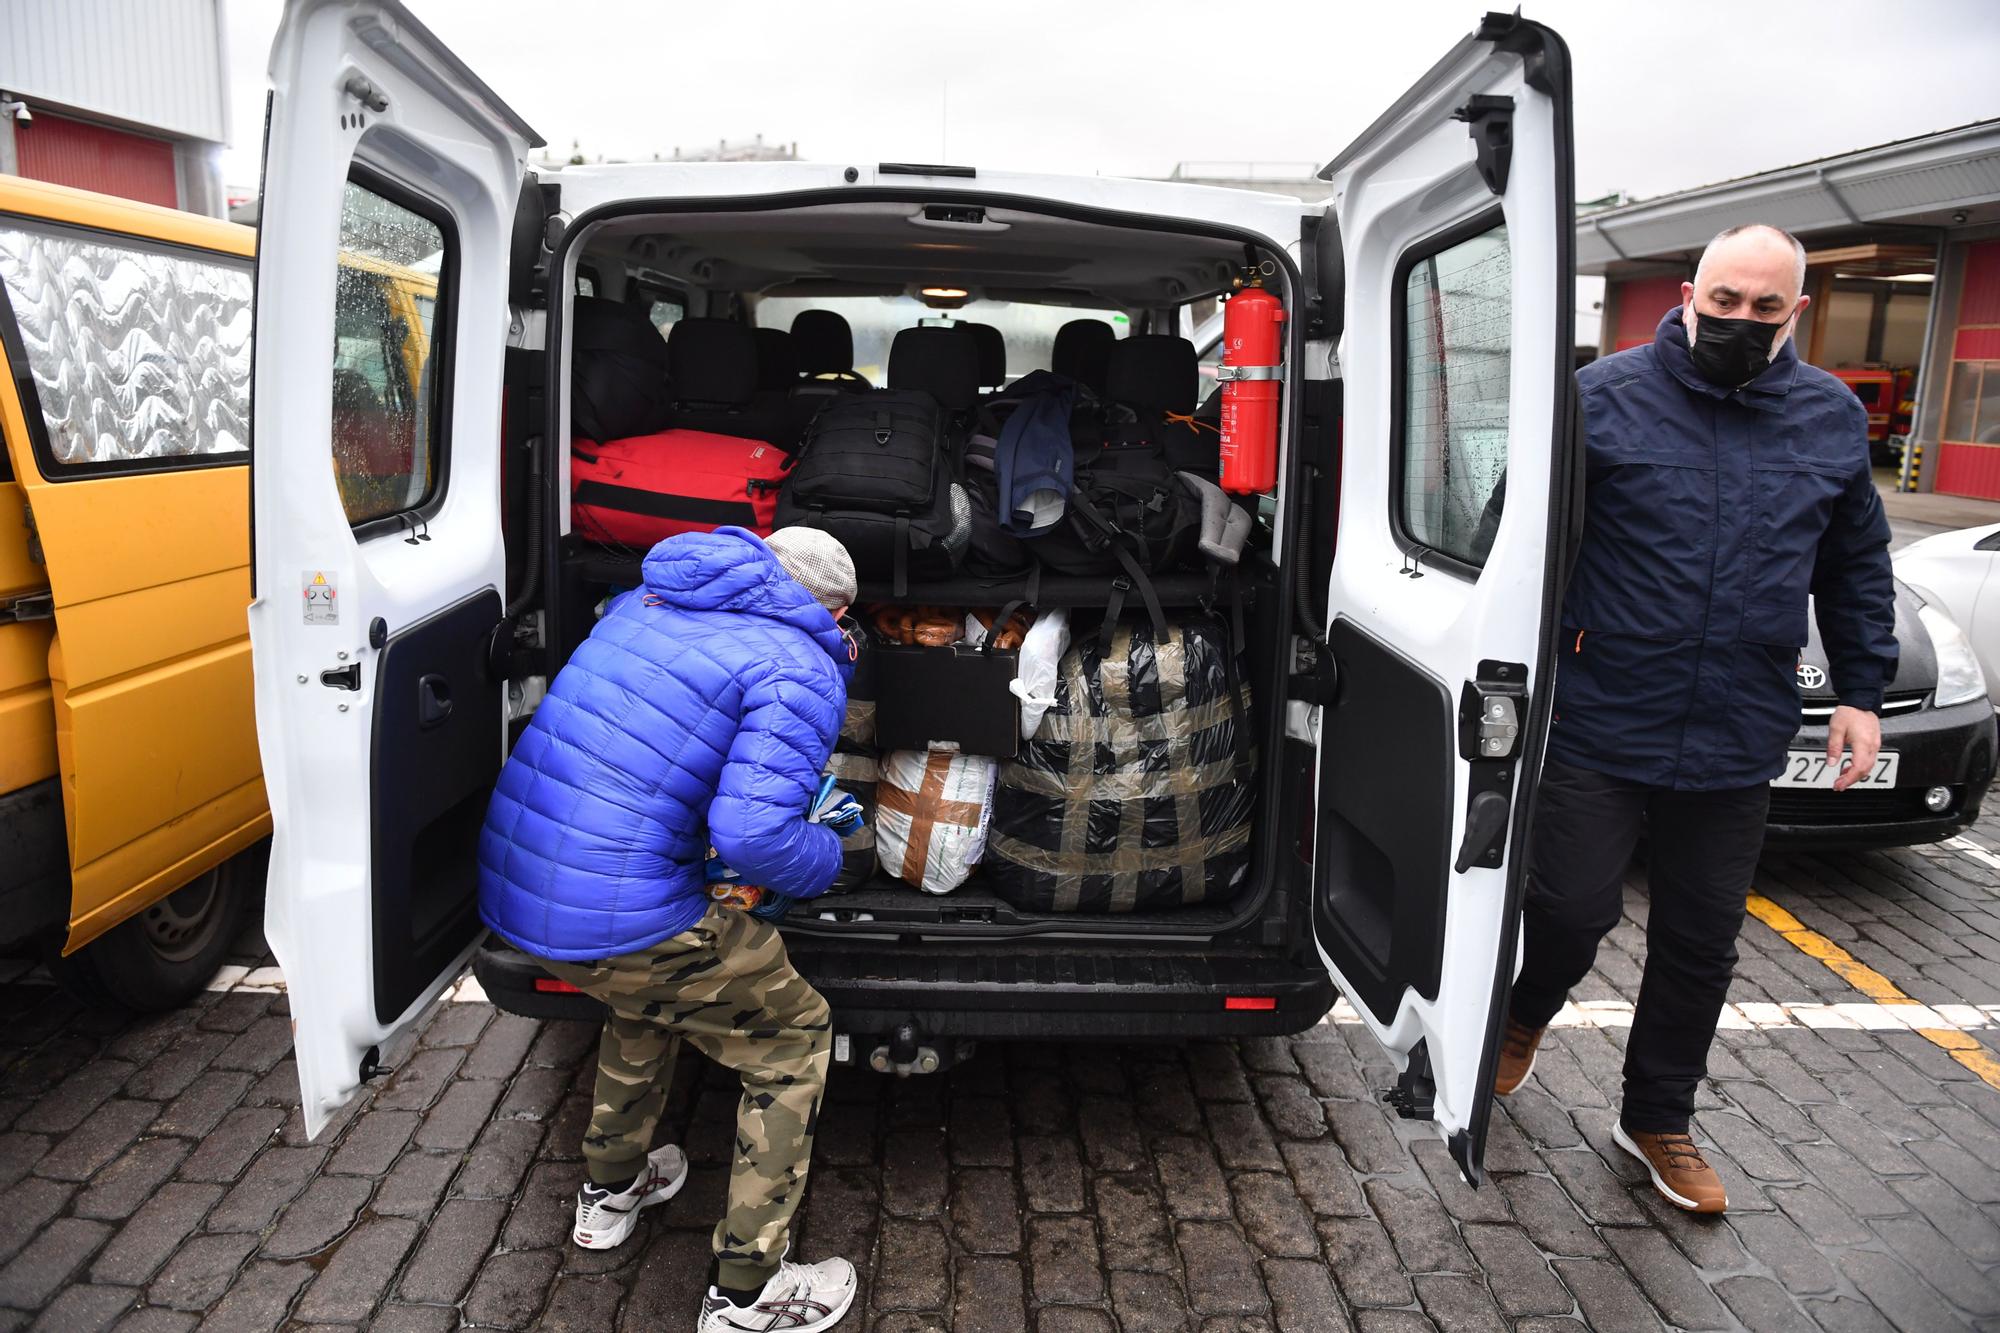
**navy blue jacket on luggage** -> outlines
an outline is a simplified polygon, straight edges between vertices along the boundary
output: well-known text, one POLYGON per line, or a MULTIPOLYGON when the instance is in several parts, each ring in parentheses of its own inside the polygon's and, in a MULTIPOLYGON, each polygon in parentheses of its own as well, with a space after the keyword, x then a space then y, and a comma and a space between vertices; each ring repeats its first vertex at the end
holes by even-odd
POLYGON ((644 586, 617 599, 557 676, 504 767, 489 807, 479 846, 481 917, 494 932, 531 955, 584 962, 638 950, 692 927, 709 907, 702 866, 709 845, 749 883, 803 898, 828 888, 842 861, 835 831, 804 819, 843 718, 850 659, 834 619, 749 531, 726 527, 662 540, 644 559, 644 586))
POLYGON ((1841 380, 1799 360, 1790 339, 1767 370, 1737 390, 1714 386, 1695 372, 1678 306, 1661 320, 1653 343, 1599 359, 1578 372, 1587 458, 1586 531, 1565 598, 1550 754, 1564 761, 1647 785, 1697 791, 1756 785, 1777 775, 1802 716, 1795 672, 1811 594, 1839 702, 1876 711, 1897 663, 1888 524, 1871 476, 1864 407, 1841 380))

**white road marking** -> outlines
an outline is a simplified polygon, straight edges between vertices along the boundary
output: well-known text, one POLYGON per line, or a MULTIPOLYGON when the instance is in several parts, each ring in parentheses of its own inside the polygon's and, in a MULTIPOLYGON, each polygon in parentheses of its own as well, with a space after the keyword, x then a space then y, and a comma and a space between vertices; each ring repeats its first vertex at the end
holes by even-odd
MULTIPOLYGON (((1810 1028, 1856 1030, 1979 1030, 2000 1028, 2000 1004, 1981 1005, 1897 1003, 1790 1003, 1746 1002, 1725 1006, 1718 1027, 1733 1030, 1755 1030, 1777 1028, 1810 1028)), ((1565 1005, 1550 1025, 1557 1028, 1630 1028, 1635 1005, 1623 1000, 1571 1002, 1565 1005)), ((1360 1015, 1342 998, 1322 1022, 1346 1024, 1360 1023, 1360 1015)))
POLYGON ((1992 870, 2000 871, 2000 857, 1967 837, 1960 836, 1944 840, 1942 845, 1952 849, 1992 870))

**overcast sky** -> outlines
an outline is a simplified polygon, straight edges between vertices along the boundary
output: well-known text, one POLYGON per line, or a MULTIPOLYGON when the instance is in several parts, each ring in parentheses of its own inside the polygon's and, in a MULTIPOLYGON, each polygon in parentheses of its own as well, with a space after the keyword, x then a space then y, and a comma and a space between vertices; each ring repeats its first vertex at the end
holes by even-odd
MULTIPOLYGON (((1162 175, 1184 160, 1324 163, 1500 0, 1260 0, 1256 3, 1100 0, 1019 0, 979 6, 883 0, 862 7, 775 0, 691 3, 686 0, 412 0, 411 8, 551 143, 592 157, 645 158, 726 138, 797 142, 802 157, 834 161, 917 160, 1075 173, 1162 175)), ((1574 58, 1579 198, 1621 190, 1647 196, 2000 114, 2000 4, 1990 0, 1695 0, 1633 4, 1593 0, 1529 0, 1525 12, 1565 35, 1574 58)), ((256 182, 267 63, 279 0, 228 0, 234 137, 225 165, 232 187, 256 182)))

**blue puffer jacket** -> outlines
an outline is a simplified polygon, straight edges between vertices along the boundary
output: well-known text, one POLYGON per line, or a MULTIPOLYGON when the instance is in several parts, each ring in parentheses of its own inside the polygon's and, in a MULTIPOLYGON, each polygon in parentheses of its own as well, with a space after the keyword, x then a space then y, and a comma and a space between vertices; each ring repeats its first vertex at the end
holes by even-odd
POLYGON ((839 837, 804 818, 844 714, 849 655, 835 622, 752 533, 729 527, 661 541, 644 560, 644 587, 618 598, 562 670, 502 769, 479 843, 481 913, 488 927, 515 946, 545 959, 588 961, 641 949, 692 927, 708 906, 701 865, 709 844, 750 883, 802 898, 824 892, 841 864, 839 837))
POLYGON ((1852 391, 1827 372, 1800 362, 1789 339, 1767 371, 1738 389, 1716 387, 1695 372, 1678 306, 1661 320, 1653 343, 1597 360, 1577 373, 1587 442, 1586 530, 1565 597, 1551 756, 1645 785, 1702 790, 1752 786, 1777 775, 1802 716, 1795 674, 1811 594, 1840 703, 1877 711, 1898 659, 1887 521, 1870 472, 1864 410, 1852 391))

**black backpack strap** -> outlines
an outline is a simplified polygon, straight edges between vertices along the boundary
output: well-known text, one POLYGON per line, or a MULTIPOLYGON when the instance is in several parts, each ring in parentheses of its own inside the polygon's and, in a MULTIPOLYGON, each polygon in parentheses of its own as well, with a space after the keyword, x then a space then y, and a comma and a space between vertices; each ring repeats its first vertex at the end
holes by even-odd
POLYGON ((1155 644, 1164 644, 1170 632, 1166 616, 1151 580, 1137 562, 1123 546, 1115 543, 1112 549, 1126 573, 1113 581, 1100 634, 1100 658, 1108 655, 1113 628, 1124 607, 1126 594, 1136 588, 1145 605, 1155 633, 1155 644))
POLYGON ((1025 606, 1032 607, 1032 602, 1025 598, 1016 598, 1004 604, 994 618, 981 647, 982 654, 989 656, 995 651, 995 642, 1004 628, 1018 611, 1025 606))
POLYGON ((1125 597, 1131 588, 1128 578, 1121 577, 1112 581, 1110 593, 1105 608, 1098 635, 1099 666, 1109 658, 1114 628, 1124 608, 1125 597))

